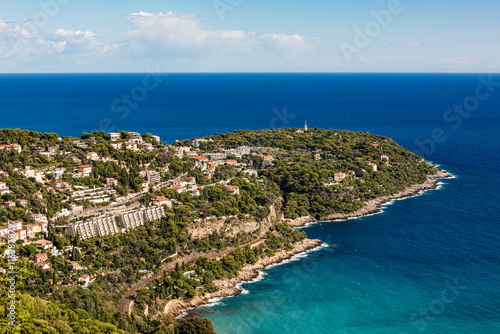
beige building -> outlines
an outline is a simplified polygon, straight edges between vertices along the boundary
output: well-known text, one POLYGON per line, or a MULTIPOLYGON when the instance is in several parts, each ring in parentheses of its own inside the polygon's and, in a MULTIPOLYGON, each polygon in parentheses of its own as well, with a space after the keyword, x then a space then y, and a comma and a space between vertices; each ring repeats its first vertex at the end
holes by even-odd
POLYGON ((237 186, 229 185, 228 187, 227 185, 227 190, 229 195, 239 195, 240 191, 239 192, 239 187, 237 186))
POLYGON ((337 173, 335 173, 334 177, 334 181, 337 182, 341 182, 346 176, 346 174, 341 172, 337 173))
POLYGON ((93 167, 90 165, 82 165, 78 166, 78 171, 82 177, 87 177, 91 175, 93 167))

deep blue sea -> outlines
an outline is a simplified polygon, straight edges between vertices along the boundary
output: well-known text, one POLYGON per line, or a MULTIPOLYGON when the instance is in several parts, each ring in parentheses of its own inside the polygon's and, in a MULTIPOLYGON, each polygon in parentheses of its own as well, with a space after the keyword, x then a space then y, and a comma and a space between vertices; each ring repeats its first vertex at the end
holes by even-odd
POLYGON ((78 136, 85 131, 102 130, 132 130, 160 135, 162 140, 168 142, 225 131, 279 127, 302 127, 306 120, 310 128, 316 127, 362 131, 389 136, 405 147, 422 155, 453 174, 456 178, 443 180, 440 189, 426 192, 419 196, 397 201, 385 207, 383 213, 343 222, 322 222, 304 229, 310 237, 322 239, 328 246, 290 262, 265 270, 261 281, 242 285, 245 294, 221 300, 211 307, 201 307, 194 312, 213 321, 217 334, 338 333, 500 333, 500 251, 499 213, 500 195, 500 75, 448 74, 177 74, 152 76, 147 74, 93 74, 57 75, 39 74, 35 75, 0 75, 0 128, 18 128, 52 132, 65 136, 78 136))

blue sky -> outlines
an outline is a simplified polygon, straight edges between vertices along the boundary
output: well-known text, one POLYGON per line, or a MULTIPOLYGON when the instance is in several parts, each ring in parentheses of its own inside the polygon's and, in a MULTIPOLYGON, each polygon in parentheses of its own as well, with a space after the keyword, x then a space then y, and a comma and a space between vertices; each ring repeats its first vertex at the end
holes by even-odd
POLYGON ((0 72, 145 72, 152 69, 162 72, 499 72, 500 66, 500 1, 496 0, 369 0, 188 0, 122 0, 118 1, 94 0, 0 0, 0 72))

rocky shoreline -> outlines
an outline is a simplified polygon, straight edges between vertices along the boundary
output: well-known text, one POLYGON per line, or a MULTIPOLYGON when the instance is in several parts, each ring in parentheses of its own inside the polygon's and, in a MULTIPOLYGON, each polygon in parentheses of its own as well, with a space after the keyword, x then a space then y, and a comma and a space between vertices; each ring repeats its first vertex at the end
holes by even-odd
POLYGON ((361 217, 377 213, 381 211, 381 206, 386 203, 392 200, 415 196, 422 191, 436 189, 438 184, 438 179, 449 178, 453 176, 439 169, 437 173, 429 176, 425 182, 421 184, 414 185, 396 194, 378 198, 368 201, 364 207, 352 213, 343 214, 341 213, 331 215, 318 219, 308 216, 306 216, 291 220, 285 220, 290 227, 302 227, 311 222, 319 221, 342 220, 361 217))
MULTIPOLYGON (((211 299, 227 297, 240 294, 242 290, 236 287, 239 283, 251 281, 258 277, 259 271, 273 264, 280 263, 296 255, 318 247, 322 245, 322 241, 315 239, 308 239, 296 244, 293 250, 289 251, 280 251, 274 256, 260 259, 256 264, 245 266, 236 278, 217 280, 213 283, 220 289, 213 293, 207 293, 203 296, 197 295, 192 300, 188 301, 177 299, 169 301, 165 307, 164 312, 177 316, 182 315, 185 310, 209 304, 211 299)), ((399 199, 414 196, 418 194, 422 191, 436 189, 438 184, 438 179, 448 178, 453 176, 439 169, 435 175, 430 175, 424 183, 412 186, 396 194, 382 197, 368 201, 365 206, 356 212, 345 214, 335 214, 320 218, 321 221, 336 220, 343 220, 365 216, 380 212, 382 205, 394 199, 399 199)), ((283 220, 291 227, 301 227, 310 222, 314 222, 319 220, 309 216, 305 216, 292 220, 287 219, 283 220)))
POLYGON ((236 287, 239 283, 251 281, 258 277, 259 271, 273 264, 280 263, 296 255, 318 247, 323 244, 321 240, 315 239, 306 239, 301 242, 294 245, 294 249, 287 251, 283 250, 276 253, 274 256, 262 258, 255 264, 246 266, 241 270, 236 278, 217 280, 213 282, 219 289, 218 291, 211 293, 207 293, 202 296, 198 295, 189 301, 178 299, 172 300, 167 303, 164 310, 165 313, 169 313, 177 317, 182 314, 184 310, 204 305, 209 304, 211 299, 231 296, 241 294, 242 290, 236 287))

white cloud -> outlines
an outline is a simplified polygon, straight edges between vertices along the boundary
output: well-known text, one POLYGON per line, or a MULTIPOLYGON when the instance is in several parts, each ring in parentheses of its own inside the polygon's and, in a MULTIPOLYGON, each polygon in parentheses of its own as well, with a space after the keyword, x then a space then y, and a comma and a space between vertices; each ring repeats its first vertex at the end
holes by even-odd
POLYGON ((49 40, 60 43, 64 43, 65 47, 64 54, 87 53, 91 53, 95 56, 108 52, 117 48, 112 44, 107 44, 99 40, 96 34, 90 31, 57 29, 55 32, 47 33, 47 40, 49 40))
POLYGON ((187 51, 200 56, 204 51, 219 54, 228 54, 236 52, 245 53, 255 51, 299 52, 306 50, 309 46, 304 36, 295 34, 291 35, 281 34, 259 34, 237 30, 206 30, 202 28, 198 17, 191 14, 177 14, 172 12, 158 13, 139 12, 130 14, 126 17, 134 29, 128 32, 132 45, 144 49, 158 48, 170 50, 187 51))
POLYGON ((31 60, 45 54, 51 54, 60 52, 65 49, 65 41, 54 41, 48 40, 30 30, 24 28, 13 23, 7 23, 4 21, 0 20, 0 61, 7 62, 31 60))
POLYGON ((166 68, 200 71, 209 70, 217 71, 224 70, 236 71, 244 69, 257 70, 265 64, 267 70, 284 68, 288 66, 304 66, 304 61, 311 53, 313 46, 306 37, 298 34, 280 34, 276 33, 260 34, 239 30, 211 30, 202 28, 202 22, 198 16, 191 14, 177 14, 172 12, 158 13, 140 12, 129 14, 126 18, 131 26, 130 30, 124 33, 125 38, 119 42, 106 41, 89 30, 69 30, 61 28, 54 31, 34 31, 22 26, 0 20, 0 67, 12 71, 20 70, 25 71, 63 71, 70 68, 74 71, 90 69, 100 71, 115 70, 119 67, 122 71, 127 69, 136 71, 151 63, 161 64, 166 68))
POLYGON ((118 49, 118 45, 114 44, 109 44, 99 40, 95 33, 88 31, 58 29, 52 32, 34 31, 18 25, 0 20, 0 65, 10 70, 19 70, 26 71, 32 69, 36 71, 45 70, 52 71, 57 68, 73 68, 73 71, 84 66, 95 64, 100 64, 104 59, 110 61, 107 56, 118 49))

